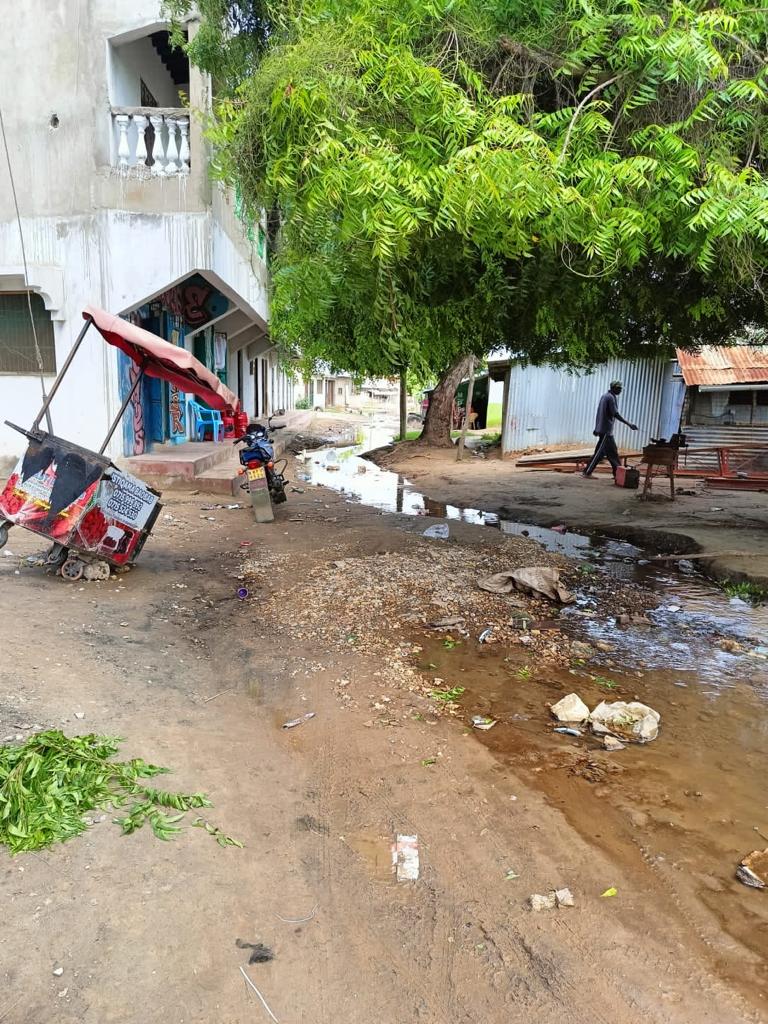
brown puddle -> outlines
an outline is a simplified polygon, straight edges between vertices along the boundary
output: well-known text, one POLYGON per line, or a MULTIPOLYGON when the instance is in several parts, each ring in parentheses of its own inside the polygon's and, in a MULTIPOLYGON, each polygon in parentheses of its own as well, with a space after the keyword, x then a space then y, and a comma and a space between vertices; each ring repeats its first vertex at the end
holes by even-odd
MULTIPOLYGON (((768 837, 768 662, 745 656, 723 656, 719 649, 706 653, 706 638, 689 641, 688 658, 700 664, 697 670, 606 665, 607 659, 623 657, 632 663, 633 632, 612 633, 618 650, 573 671, 532 663, 520 649, 505 650, 471 640, 449 650, 437 639, 420 637, 420 658, 435 665, 434 673, 448 686, 464 686, 460 712, 467 722, 474 713, 497 719, 495 728, 474 734, 506 766, 546 795, 585 839, 597 845, 631 873, 649 864, 682 918, 710 947, 720 972, 754 997, 768 986, 768 892, 747 888, 735 879, 735 868, 747 852, 767 845, 754 826, 768 837), (661 730, 657 741, 609 754, 587 730, 579 739, 556 733, 548 706, 573 690, 592 708, 602 700, 640 700, 661 712, 661 730), (736 942, 728 942, 713 926, 711 917, 736 942)), ((684 631, 644 630, 643 650, 651 644, 648 634, 656 634, 660 658, 665 644, 682 642, 684 631)))
POLYGON ((381 836, 371 832, 362 832, 344 836, 345 841, 362 859, 368 873, 372 880, 379 882, 394 883, 395 879, 392 856, 392 838, 381 836))
MULTIPOLYGON (((597 845, 636 878, 651 869, 663 893, 719 971, 760 1006, 768 986, 768 892, 747 888, 735 879, 735 869, 745 854, 768 845, 768 795, 768 646, 768 610, 727 598, 688 563, 669 568, 628 543, 503 520, 489 512, 437 504, 413 489, 405 479, 361 459, 362 445, 342 451, 315 452, 304 466, 302 477, 386 512, 458 520, 529 538, 582 564, 584 583, 577 608, 535 626, 564 632, 589 642, 609 641, 616 650, 570 671, 541 664, 519 647, 507 650, 469 638, 449 651, 436 636, 418 636, 420 664, 431 663, 442 687, 464 686, 460 712, 467 723, 476 713, 499 720, 490 731, 473 733, 505 765, 543 792, 585 839, 597 845), (602 700, 640 700, 661 712, 661 731, 656 741, 609 754, 591 734, 575 738, 555 733, 548 706, 573 690, 592 708, 602 700), (592 573, 606 573, 653 591, 660 599, 650 627, 618 629, 613 619, 597 617, 588 582, 592 573), (718 636, 741 642, 746 653, 735 655, 718 647, 718 636)), ((359 852, 370 862, 372 847, 364 840, 359 852)), ((370 436, 368 448, 384 440, 370 436)))

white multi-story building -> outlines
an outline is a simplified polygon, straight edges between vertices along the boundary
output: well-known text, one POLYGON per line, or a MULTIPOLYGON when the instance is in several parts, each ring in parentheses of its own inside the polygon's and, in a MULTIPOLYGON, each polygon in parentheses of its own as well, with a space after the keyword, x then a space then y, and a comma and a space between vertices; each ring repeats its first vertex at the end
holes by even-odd
MULTIPOLYGON (((160 0, 26 0, 8 9, 0 42, 0 101, 21 222, 17 221, 10 179, 0 141, 0 460, 8 462, 22 450, 26 440, 1 421, 29 426, 41 402, 41 373, 47 389, 82 327, 82 310, 90 304, 123 316, 188 349, 225 380, 251 417, 293 407, 293 381, 281 371, 268 331, 266 241, 261 225, 243 223, 237 195, 211 181, 201 114, 210 109, 211 85, 170 42, 167 25, 160 21, 160 0), (29 313, 27 291, 36 325, 36 346, 29 313)), ((133 364, 90 330, 51 408, 55 434, 88 447, 98 443, 132 384, 133 364)), ((113 456, 142 454, 154 445, 188 439, 187 404, 163 382, 145 378, 107 452, 113 456)))

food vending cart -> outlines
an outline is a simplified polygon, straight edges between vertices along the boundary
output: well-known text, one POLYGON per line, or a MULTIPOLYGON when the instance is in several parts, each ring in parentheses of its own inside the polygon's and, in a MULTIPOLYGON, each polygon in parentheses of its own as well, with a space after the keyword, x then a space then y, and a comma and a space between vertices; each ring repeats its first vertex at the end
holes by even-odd
POLYGON ((207 405, 233 416, 238 412, 239 400, 216 375, 186 351, 120 318, 90 306, 83 313, 85 324, 30 429, 6 421, 7 425, 25 435, 28 445, 0 495, 0 547, 5 546, 11 526, 21 526, 53 542, 45 563, 70 580, 108 578, 112 568, 129 565, 137 558, 160 513, 160 493, 113 464, 104 453, 144 375, 160 378, 205 401, 207 405), (40 425, 90 326, 95 327, 107 343, 117 347, 138 364, 140 371, 97 453, 54 435, 49 418, 47 431, 40 425))

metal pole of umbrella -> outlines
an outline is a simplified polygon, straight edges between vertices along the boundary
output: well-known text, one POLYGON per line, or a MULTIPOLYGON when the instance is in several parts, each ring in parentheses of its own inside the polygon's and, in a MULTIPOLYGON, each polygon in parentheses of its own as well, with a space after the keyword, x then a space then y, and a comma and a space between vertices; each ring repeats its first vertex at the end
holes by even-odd
POLYGON ((76 354, 91 323, 89 318, 84 324, 52 386, 50 391, 45 398, 42 406, 32 425, 31 432, 34 433, 38 432, 41 419, 45 414, 47 418, 49 433, 52 433, 52 427, 48 410, 55 395, 76 354))
POLYGON ((99 455, 104 453, 132 398, 143 378, 146 360, 141 364, 140 371, 132 387, 124 400, 120 409, 112 423, 100 449, 99 450, 99 455))

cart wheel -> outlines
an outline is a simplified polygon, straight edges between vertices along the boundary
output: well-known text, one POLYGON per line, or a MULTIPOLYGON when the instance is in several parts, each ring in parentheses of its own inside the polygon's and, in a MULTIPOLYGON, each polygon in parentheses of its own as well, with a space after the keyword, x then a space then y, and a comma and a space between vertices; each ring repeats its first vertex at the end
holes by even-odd
POLYGON ((110 567, 109 563, 103 560, 96 560, 85 565, 84 572, 85 579, 91 581, 105 581, 109 579, 110 575, 110 567))
POLYGON ((70 581, 77 581, 82 578, 85 568, 84 563, 79 559, 70 557, 63 564, 60 571, 62 577, 70 581))
POLYGON ((4 524, 0 526, 0 548, 4 547, 7 542, 8 538, 8 526, 4 524))

